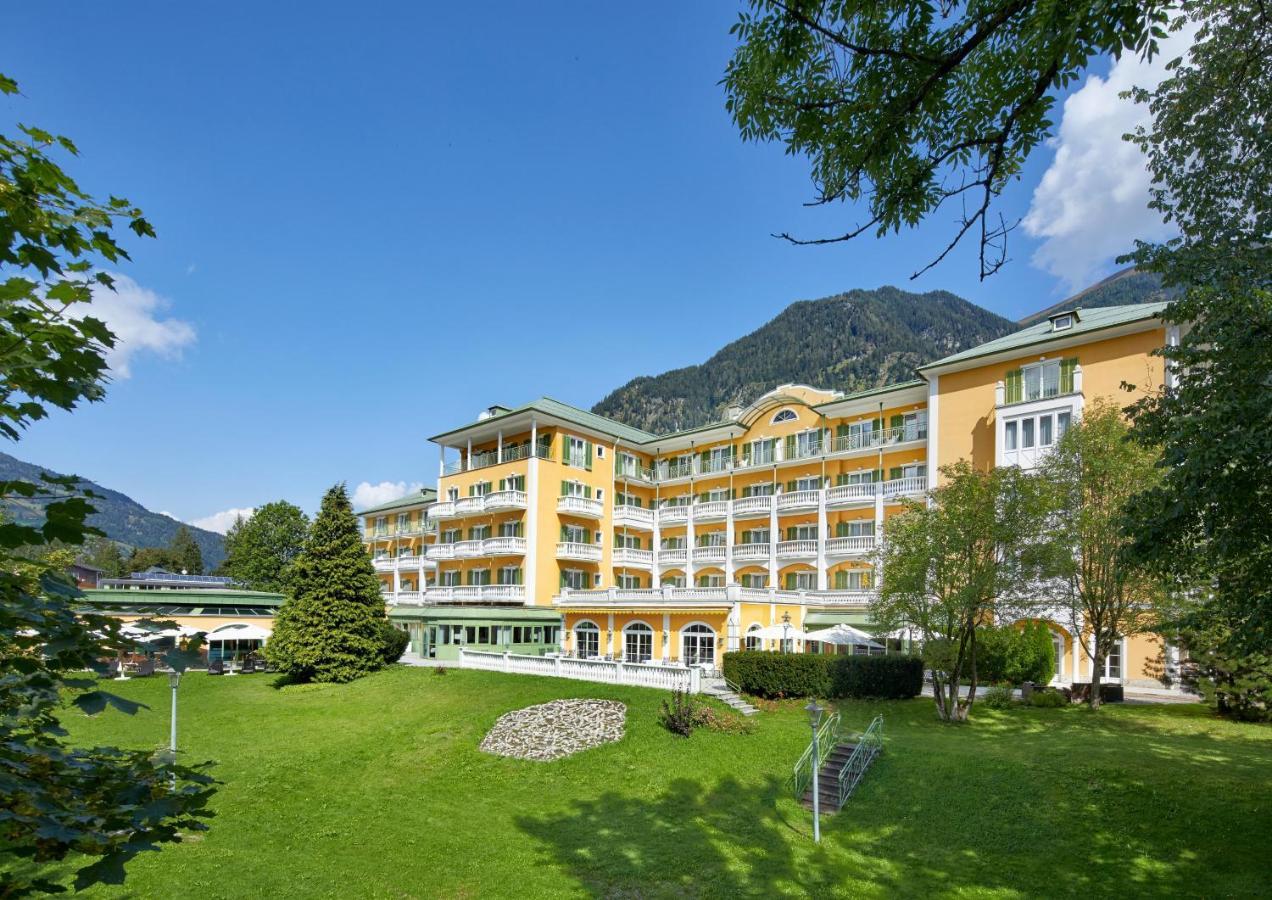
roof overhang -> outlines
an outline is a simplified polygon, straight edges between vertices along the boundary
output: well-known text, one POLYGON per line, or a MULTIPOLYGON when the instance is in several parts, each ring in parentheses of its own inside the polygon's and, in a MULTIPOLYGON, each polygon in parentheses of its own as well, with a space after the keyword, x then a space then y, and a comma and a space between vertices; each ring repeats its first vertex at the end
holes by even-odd
POLYGON ((506 437, 530 431, 532 426, 560 428, 598 440, 607 444, 616 444, 620 446, 638 446, 599 429, 591 428, 539 410, 521 410, 506 415, 496 416, 433 436, 429 440, 442 446, 457 449, 464 449, 467 442, 482 443, 498 439, 501 433, 506 437))
POLYGON ((927 402, 928 387, 922 380, 856 394, 820 405, 816 409, 827 417, 839 418, 876 412, 883 407, 889 408, 927 402))

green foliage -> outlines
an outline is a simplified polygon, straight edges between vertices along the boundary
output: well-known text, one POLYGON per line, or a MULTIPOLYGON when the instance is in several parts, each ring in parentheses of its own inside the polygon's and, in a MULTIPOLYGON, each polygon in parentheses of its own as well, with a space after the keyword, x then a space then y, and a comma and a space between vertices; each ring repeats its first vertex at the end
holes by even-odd
POLYGON ((1041 480, 1014 467, 997 467, 981 472, 964 460, 942 469, 943 483, 931 493, 930 504, 908 503, 905 512, 888 520, 886 539, 875 558, 887 576, 871 604, 872 618, 886 629, 910 626, 922 635, 924 661, 932 673, 938 716, 946 721, 964 721, 975 701, 978 626, 983 622, 1016 618, 1028 601, 1020 600, 1035 585, 1049 559, 1041 538, 1045 527, 1047 493, 1041 480), (973 690, 964 698, 958 691, 964 679, 970 680, 973 690))
POLYGON ((981 698, 980 702, 990 709, 1003 710, 1012 708, 1016 702, 1013 695, 1013 688, 1008 684, 994 684, 989 687, 981 698))
POLYGON ((1249 649, 1238 637, 1232 621, 1224 618, 1222 605, 1213 604, 1190 610, 1182 622, 1173 624, 1167 633, 1188 654, 1180 675, 1185 684, 1199 691, 1209 705, 1220 715, 1238 720, 1265 722, 1272 721, 1272 654, 1249 649))
POLYGON ((981 627, 976 636, 977 653, 976 662, 978 679, 987 682, 1002 682, 1011 685, 1020 685, 1026 682, 1045 684, 1054 676, 1055 658, 1054 649, 1048 628, 1040 622, 1027 622, 1023 626, 981 627))
POLYGON ((126 573, 125 560, 119 546, 115 541, 103 536, 92 536, 84 543, 83 548, 78 558, 81 563, 101 569, 104 577, 111 578, 119 578, 126 573))
POLYGON ((382 645, 382 660, 384 665, 391 665, 398 662, 408 647, 410 638, 406 631, 398 628, 386 620, 380 624, 380 633, 382 645))
POLYGON ((203 574, 203 561, 200 549, 187 526, 183 524, 178 529, 169 548, 171 556, 176 572, 193 575, 203 574))
MULTIPOLYGON (((61 890, 65 886, 35 874, 41 866, 66 860, 57 877, 74 872, 76 889, 100 882, 121 883, 127 860, 202 828, 212 782, 203 769, 156 758, 148 751, 69 744, 59 719, 68 696, 84 714, 95 715, 109 707, 132 714, 140 705, 101 689, 89 673, 102 668, 100 659, 132 646, 120 636, 118 619, 74 612, 79 593, 63 574, 74 548, 95 530, 85 523, 95 497, 77 478, 37 472, 29 479, 0 474, 0 502, 7 511, 34 505, 42 509, 38 520, 0 521, 0 819, 0 897, 61 890), (57 548, 33 562, 14 553, 18 547, 57 548)), ((46 417, 50 408, 72 410, 81 402, 102 399, 106 377, 105 353, 116 341, 102 321, 84 312, 96 290, 111 289, 111 276, 93 267, 128 259, 112 231, 121 222, 141 237, 154 234, 141 212, 120 197, 101 204, 84 193, 49 153, 77 153, 70 140, 20 125, 21 138, 0 135, 0 434, 17 441, 26 425, 46 417)), ((0 74, 0 94, 17 94, 16 82, 0 74)))
POLYGON ((343 483, 327 491, 303 549, 294 562, 288 586, 288 598, 280 609, 265 653, 271 665, 297 682, 349 682, 383 666, 384 646, 380 628, 386 617, 378 579, 363 546, 361 534, 343 483))
POLYGON ((918 696, 922 690, 924 678, 924 667, 921 657, 910 655, 841 655, 826 656, 831 680, 830 697, 890 699, 906 699, 918 696))
MULTIPOLYGON (((169 545, 181 524, 168 516, 149 511, 128 496, 85 479, 53 473, 0 452, 0 480, 42 484, 44 474, 69 482, 54 488, 51 484, 33 496, 8 495, 0 496, 0 508, 17 523, 39 528, 45 523, 47 507, 52 501, 92 495, 92 505, 86 520, 88 524, 120 544, 126 554, 132 547, 161 547, 169 545)), ((223 535, 193 527, 187 527, 199 546, 206 567, 216 567, 224 556, 223 535)))
POLYGON ((912 379, 915 366, 1009 333, 1018 327, 1012 322, 943 290, 916 295, 889 286, 872 291, 856 290, 822 300, 794 302, 769 323, 722 348, 703 364, 634 379, 603 398, 592 411, 656 433, 720 422, 731 403, 746 404, 780 384, 800 383, 852 392, 912 379))
POLYGON ((180 566, 169 547, 141 547, 133 550, 126 561, 125 566, 126 572, 143 572, 151 568, 159 568, 173 572, 180 572, 180 566))
POLYGON ((667 730, 684 737, 689 737, 695 729, 708 724, 709 711, 705 704, 699 703, 689 692, 674 690, 670 700, 663 700, 659 715, 660 721, 667 730))
POLYGON ((751 695, 773 699, 815 697, 903 699, 916 696, 921 692, 924 672, 922 660, 914 656, 883 656, 812 654, 787 654, 758 651, 736 651, 725 653, 722 666, 725 677, 751 695))
POLYGON ((1030 706, 1041 708, 1062 708, 1067 706, 1071 703, 1068 698, 1062 692, 1054 690, 1034 691, 1030 698, 1030 706))
POLYGON ((969 231, 980 238, 980 277, 994 273, 1005 262, 1008 224, 994 207, 1000 192, 1019 175, 1029 154, 1053 133, 1052 112, 1057 95, 1080 78, 1090 60, 1153 48, 1166 20, 1165 5, 1154 2, 995 0, 965 4, 937 4, 927 0, 845 3, 832 0, 753 0, 732 30, 739 43, 725 73, 726 105, 745 140, 783 142, 789 155, 809 160, 817 204, 866 200, 870 217, 842 235, 815 242, 845 241, 866 232, 879 236, 916 225, 948 203, 958 208, 956 233, 939 260, 969 231))
POLYGON ((226 558, 222 568, 224 573, 249 589, 276 592, 285 591, 292 564, 302 551, 309 528, 309 519, 298 507, 285 501, 276 501, 261 506, 246 520, 238 519, 225 536, 226 558))

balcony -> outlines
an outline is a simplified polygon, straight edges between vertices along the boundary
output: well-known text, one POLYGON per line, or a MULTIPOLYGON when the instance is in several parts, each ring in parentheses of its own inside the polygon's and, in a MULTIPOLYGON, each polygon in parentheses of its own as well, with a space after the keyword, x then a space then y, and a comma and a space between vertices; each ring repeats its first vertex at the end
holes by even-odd
POLYGON ((525 509, 527 505, 527 496, 525 491, 514 490, 495 491, 485 496, 484 511, 491 511, 511 509, 525 509))
POLYGON ((449 586, 429 587, 425 593, 425 602, 430 604, 443 603, 525 603, 526 591, 523 585, 464 585, 449 586))
POLYGON ((454 501, 454 511, 456 516, 470 515, 483 512, 485 508, 485 497, 481 495, 460 498, 454 501))
POLYGON ((826 543, 826 555, 831 556, 846 556, 863 555, 875 550, 875 535, 867 535, 840 537, 828 539, 826 543))
POLYGON ((469 540, 465 541, 458 541, 452 545, 453 548, 454 558, 471 558, 483 555, 483 540, 469 540))
POLYGON ((398 591, 388 596, 392 598, 390 601, 399 605, 421 605, 423 602, 423 594, 419 591, 398 591))
POLYGON ((758 496, 746 497, 732 501, 733 512, 734 518, 755 517, 766 517, 770 515, 773 505, 773 496, 758 496))
POLYGON ((776 557, 781 558, 805 558, 816 557, 818 541, 814 539, 805 539, 801 540, 790 540, 777 543, 776 548, 776 557))
POLYGON ((615 505, 613 513, 614 526, 619 527, 629 527, 647 530, 652 529, 654 520, 654 512, 650 509, 629 505, 615 505))
POLYGON ((827 505, 839 507, 852 505, 873 503, 878 492, 876 483, 859 483, 855 484, 838 485, 827 490, 827 505))
POLYGON ((658 511, 658 521, 660 526, 672 524, 686 523, 689 517, 691 507, 687 505, 662 506, 658 511))
POLYGON ((431 506, 428 511, 429 518, 435 520, 449 519, 455 517, 455 501, 446 500, 436 503, 431 506))
POLYGON ((923 476, 914 476, 891 480, 882 483, 884 498, 911 497, 924 494, 927 489, 927 477, 923 476))
POLYGON ((426 555, 428 559, 435 560, 450 560, 455 558, 454 549, 455 545, 451 543, 430 544, 426 549, 426 555))
POLYGON ((394 560, 389 557, 378 557, 373 560, 373 566, 377 572, 389 572, 393 571, 395 567, 394 560))
POLYGON ((724 563, 726 556, 726 547, 723 545, 711 545, 707 546, 700 546, 693 549, 692 557, 695 564, 708 563, 724 563))
POLYGON ((400 569, 404 568, 407 569, 419 568, 422 561, 422 557, 418 555, 403 555, 396 558, 396 566, 400 569))
POLYGON ((557 507, 558 513, 562 514, 600 519, 603 514, 603 503, 596 499, 567 495, 558 498, 557 507))
POLYGON ((733 549, 733 558, 735 562, 753 561, 758 560, 767 561, 772 551, 772 545, 766 541, 765 543, 752 543, 736 544, 733 549))
POLYGON ((680 548, 670 548, 660 549, 658 553, 658 561, 660 566, 684 566, 688 560, 688 550, 682 547, 680 548))
POLYGON ((625 480, 634 480, 646 483, 652 483, 654 480, 654 472, 652 468, 636 465, 626 464, 628 465, 617 465, 615 471, 615 478, 625 480))
POLYGON ((600 562, 602 555, 601 545, 566 541, 558 543, 556 547, 556 555, 558 559, 575 560, 589 562, 600 562))
POLYGON ((694 473, 694 467, 691 461, 685 461, 676 463, 666 463, 658 467, 658 481, 663 482, 674 481, 679 479, 691 477, 694 473))
POLYGON ((831 454, 841 454, 873 450, 883 447, 918 441, 925 441, 927 437, 927 423, 913 423, 904 425, 838 437, 831 442, 830 449, 831 454))
POLYGON ((616 547, 613 551, 613 565, 618 566, 629 566, 647 569, 651 568, 653 564, 653 551, 624 547, 616 547))
POLYGON ((818 505, 820 490, 797 490, 797 491, 776 495, 776 506, 779 512, 803 509, 815 509, 818 505))
POLYGON ((526 555, 527 543, 525 537, 507 536, 502 536, 487 539, 482 542, 482 556, 507 556, 511 555, 520 556, 526 555))
POLYGON ((692 507, 692 514, 695 522, 702 521, 722 520, 728 517, 729 500, 715 500, 698 503, 692 507))

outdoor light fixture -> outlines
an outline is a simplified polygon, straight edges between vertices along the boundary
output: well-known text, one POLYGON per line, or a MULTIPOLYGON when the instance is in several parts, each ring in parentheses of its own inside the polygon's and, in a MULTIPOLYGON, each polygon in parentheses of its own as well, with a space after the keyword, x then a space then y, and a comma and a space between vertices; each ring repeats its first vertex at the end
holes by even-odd
POLYGON ((811 756, 813 821, 814 843, 820 843, 819 803, 819 774, 820 762, 818 728, 825 710, 817 704, 814 698, 805 708, 809 716, 809 720, 812 732, 812 752, 811 756))
POLYGON ((176 764, 177 738, 177 691, 181 678, 181 672, 175 669, 169 673, 169 683, 172 693, 170 731, 170 744, 169 751, 172 765, 176 764))
POLYGON ((788 611, 783 613, 782 621, 784 638, 782 642, 782 653, 788 652, 789 642, 790 642, 789 635, 790 623, 791 619, 788 611))

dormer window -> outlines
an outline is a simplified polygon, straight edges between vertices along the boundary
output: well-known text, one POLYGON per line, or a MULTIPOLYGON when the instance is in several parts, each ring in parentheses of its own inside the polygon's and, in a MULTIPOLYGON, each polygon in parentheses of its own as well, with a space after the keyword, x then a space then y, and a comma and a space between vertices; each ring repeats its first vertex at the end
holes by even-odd
POLYGON ((771 424, 797 420, 797 415, 792 409, 782 409, 773 416, 771 420, 771 424))
POLYGON ((1078 319, 1078 310, 1073 310, 1054 314, 1049 318, 1052 333, 1070 329, 1078 319))

